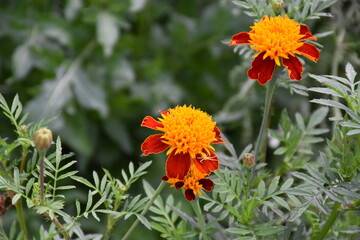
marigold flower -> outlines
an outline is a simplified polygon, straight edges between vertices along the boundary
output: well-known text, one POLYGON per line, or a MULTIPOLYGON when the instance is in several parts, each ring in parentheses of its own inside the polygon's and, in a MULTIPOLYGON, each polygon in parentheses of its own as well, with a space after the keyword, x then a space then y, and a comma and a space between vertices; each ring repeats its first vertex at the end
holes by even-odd
POLYGON ((193 163, 201 173, 209 174, 219 168, 219 161, 217 156, 214 152, 214 148, 209 144, 214 143, 225 143, 220 136, 221 132, 214 121, 213 123, 211 116, 200 110, 192 107, 184 105, 173 108, 166 111, 161 111, 161 117, 156 120, 150 116, 145 117, 141 125, 147 127, 164 132, 161 134, 156 134, 149 137, 140 145, 144 155, 155 154, 168 150, 166 154, 169 155, 166 161, 166 175, 170 178, 175 178, 183 181, 193 163))
POLYGON ((250 45, 252 49, 253 49, 259 52, 254 55, 255 58, 252 63, 252 68, 248 70, 248 74, 249 78, 256 80, 261 84, 264 84, 271 79, 276 65, 280 66, 281 64, 287 68, 290 79, 295 80, 300 80, 302 77, 303 68, 301 63, 295 54, 302 55, 315 62, 320 58, 320 52, 313 44, 302 42, 306 40, 318 40, 312 34, 306 25, 297 23, 293 19, 289 19, 287 15, 283 16, 272 17, 264 16, 260 22, 253 24, 251 32, 243 32, 233 35, 232 39, 229 45, 236 45, 243 44, 250 45))
POLYGON ((204 178, 208 175, 207 174, 200 172, 197 167, 193 164, 192 163, 187 174, 184 179, 172 178, 170 178, 166 175, 162 177, 163 182, 164 181, 173 184, 169 187, 174 187, 177 189, 185 188, 185 193, 184 191, 185 196, 188 201, 192 201, 196 199, 196 195, 202 195, 202 194, 200 190, 202 189, 206 191, 212 191, 212 189, 214 185, 213 181, 208 178, 204 178))

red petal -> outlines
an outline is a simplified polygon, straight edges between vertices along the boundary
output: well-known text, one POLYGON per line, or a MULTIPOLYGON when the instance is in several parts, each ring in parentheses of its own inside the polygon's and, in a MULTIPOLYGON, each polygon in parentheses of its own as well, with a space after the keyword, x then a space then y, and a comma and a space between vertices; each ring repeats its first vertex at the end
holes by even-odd
POLYGON ((301 75, 303 71, 302 65, 298 58, 294 56, 289 55, 289 58, 287 59, 284 58, 282 59, 283 65, 287 68, 290 79, 295 80, 300 80, 302 77, 302 75, 301 75))
POLYGON ((180 153, 176 154, 174 150, 169 156, 166 162, 166 172, 168 177, 171 178, 175 178, 181 180, 185 179, 184 178, 187 174, 189 170, 191 162, 191 158, 189 154, 184 154, 180 153))
POLYGON ((271 80, 275 67, 275 61, 268 57, 264 59, 263 58, 265 52, 260 54, 253 60, 252 65, 251 63, 252 68, 247 71, 248 75, 250 79, 258 80, 258 82, 262 85, 266 83, 267 81, 271 80))
POLYGON ((192 189, 186 189, 185 192, 185 196, 188 201, 192 201, 196 199, 196 197, 192 189))
POLYGON ((146 116, 143 120, 141 124, 141 126, 147 127, 152 129, 156 129, 155 130, 159 127, 163 127, 163 124, 161 122, 157 121, 152 117, 150 116, 146 116))
POLYGON ((201 179, 198 181, 201 186, 202 184, 203 189, 207 191, 212 191, 212 189, 214 185, 213 181, 207 178, 205 179, 201 179))
POLYGON ((148 155, 152 153, 156 154, 161 152, 167 149, 169 146, 161 141, 161 136, 162 138, 163 134, 154 134, 156 135, 152 135, 145 139, 141 146, 141 150, 143 151, 143 155, 147 156, 148 155))
POLYGON ((320 53, 318 49, 313 45, 308 43, 304 43, 304 44, 296 50, 301 53, 299 53, 299 54, 304 56, 315 62, 320 58, 320 53))
POLYGON ((219 168, 219 161, 217 156, 213 151, 209 150, 210 151, 210 155, 205 151, 202 152, 206 154, 206 155, 205 159, 201 154, 197 154, 196 157, 193 162, 199 171, 203 173, 209 174, 219 168))
POLYGON ((214 144, 218 143, 222 143, 225 144, 225 143, 222 139, 220 133, 221 135, 221 133, 220 129, 216 126, 215 126, 214 130, 216 134, 215 139, 216 137, 216 140, 210 143, 216 143, 214 144))
POLYGON ((169 113, 169 110, 164 111, 160 110, 159 111, 160 113, 166 115, 169 113))
POLYGON ((251 40, 248 32, 243 32, 236 34, 232 36, 232 39, 230 43, 228 44, 230 45, 245 44, 249 44, 250 39, 251 40))
POLYGON ((300 35, 305 35, 300 39, 299 40, 299 41, 308 40, 316 40, 318 39, 314 36, 313 36, 311 32, 307 26, 308 25, 300 24, 300 35))
POLYGON ((179 181, 175 183, 175 187, 177 190, 181 188, 183 185, 184 187, 184 183, 185 182, 179 181))

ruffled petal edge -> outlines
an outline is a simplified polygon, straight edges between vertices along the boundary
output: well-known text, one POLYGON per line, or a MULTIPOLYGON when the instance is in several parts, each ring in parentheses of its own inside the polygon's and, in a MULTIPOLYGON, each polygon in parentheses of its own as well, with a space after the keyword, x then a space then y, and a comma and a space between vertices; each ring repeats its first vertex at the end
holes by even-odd
POLYGON ((191 158, 189 154, 187 153, 185 154, 181 153, 175 154, 173 151, 169 156, 166 161, 166 176, 169 178, 175 178, 183 181, 188 172, 190 167, 191 162, 191 158))
POLYGON ((146 116, 143 120, 141 124, 141 126, 147 127, 153 129, 157 130, 158 127, 163 128, 163 124, 160 122, 156 120, 152 117, 150 116, 146 116))
POLYGON ((290 79, 295 80, 299 80, 302 78, 302 74, 303 70, 302 64, 299 59, 295 56, 292 56, 290 54, 288 59, 283 58, 283 65, 287 68, 290 79))
POLYGON ((268 81, 272 79, 272 77, 275 67, 275 61, 270 58, 271 57, 265 57, 267 58, 263 59, 265 53, 264 52, 255 57, 255 58, 251 64, 252 67, 248 70, 248 77, 251 79, 258 80, 259 84, 263 85, 267 83, 268 81))
POLYGON ((241 32, 232 36, 232 39, 229 44, 231 47, 231 45, 246 44, 251 44, 249 43, 250 39, 250 36, 248 32, 241 32))
POLYGON ((320 57, 320 51, 313 45, 309 43, 305 43, 295 51, 300 55, 302 55, 315 62, 317 62, 320 57))

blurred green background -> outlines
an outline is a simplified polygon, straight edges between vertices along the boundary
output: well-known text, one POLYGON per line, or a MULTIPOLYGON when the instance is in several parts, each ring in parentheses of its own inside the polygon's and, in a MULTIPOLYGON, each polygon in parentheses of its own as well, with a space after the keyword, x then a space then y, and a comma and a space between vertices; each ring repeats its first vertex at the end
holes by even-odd
MULTIPOLYGON (((62 139, 65 152, 74 152, 78 161, 79 174, 87 178, 94 169, 100 173, 102 167, 109 169, 114 176, 120 176, 120 169, 127 167, 130 160, 137 165, 151 159, 155 160, 146 179, 156 186, 164 172, 165 154, 159 156, 141 157, 140 143, 154 131, 139 126, 145 115, 159 116, 157 111, 184 104, 192 105, 213 115, 221 129, 239 151, 256 139, 261 121, 265 88, 248 79, 246 73, 252 58, 246 58, 225 43, 233 34, 243 31, 248 31, 254 20, 245 14, 229 0, 210 1, 200 0, 120 0, 55 0, 51 1, 39 0, 2 0, 0 6, 0 91, 9 102, 17 93, 32 121, 57 117, 49 126, 62 139)), ((316 74, 343 74, 345 63, 350 62, 359 71, 360 4, 355 0, 342 0, 328 10, 334 17, 306 21, 314 35, 329 32, 318 38, 321 56, 318 65, 306 60, 305 71, 316 74)), ((315 96, 301 96, 287 89, 289 85, 277 91, 274 103, 272 127, 276 128, 281 110, 286 107, 291 115, 299 111, 306 118, 317 106, 308 102, 315 96)), ((0 133, 2 137, 14 135, 9 122, 1 115, 0 133)), ((305 76, 299 84, 312 87, 316 83, 305 76)), ((133 192, 142 193, 141 183, 133 192)))

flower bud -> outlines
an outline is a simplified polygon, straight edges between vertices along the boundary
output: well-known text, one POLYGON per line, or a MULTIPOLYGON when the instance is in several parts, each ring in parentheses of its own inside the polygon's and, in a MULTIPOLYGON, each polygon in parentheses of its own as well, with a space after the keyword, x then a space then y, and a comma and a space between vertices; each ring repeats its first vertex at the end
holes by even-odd
POLYGON ((243 165, 245 165, 247 167, 252 167, 255 163, 255 159, 254 155, 250 153, 246 153, 243 158, 243 165))
POLYGON ((40 152, 46 152, 50 147, 52 143, 52 131, 46 128, 42 128, 35 132, 33 141, 34 139, 35 148, 40 152))
POLYGON ((273 9, 275 13, 280 13, 283 8, 284 8, 284 4, 283 0, 273 0, 271 1, 272 9, 273 9))

